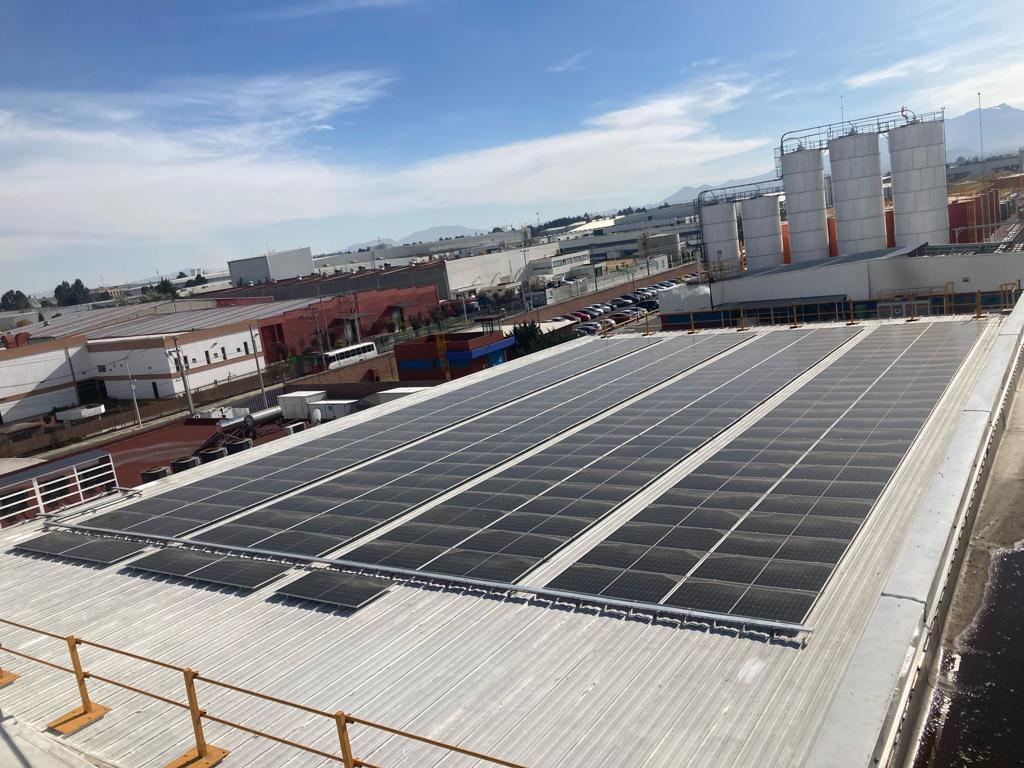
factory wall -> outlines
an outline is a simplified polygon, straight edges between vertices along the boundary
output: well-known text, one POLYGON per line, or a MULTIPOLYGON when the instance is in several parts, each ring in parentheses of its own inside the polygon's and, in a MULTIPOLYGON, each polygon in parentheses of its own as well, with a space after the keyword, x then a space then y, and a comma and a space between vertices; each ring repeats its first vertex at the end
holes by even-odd
POLYGON ((451 296, 500 285, 521 282, 524 278, 524 265, 530 261, 552 257, 560 251, 558 243, 531 246, 525 249, 509 250, 458 259, 444 261, 447 277, 447 283, 451 296))
POLYGON ((0 421, 4 423, 46 414, 54 410, 79 404, 75 380, 87 371, 89 365, 80 342, 67 345, 62 341, 54 341, 8 350, 0 350, 0 421))
MULTIPOLYGON (((710 284, 710 300, 713 305, 750 303, 767 300, 800 299, 837 295, 859 301, 876 300, 880 293, 914 289, 921 293, 931 290, 939 294, 948 288, 957 293, 965 293, 997 291, 1002 283, 1024 281, 1024 264, 1019 254, 1006 252, 974 255, 957 254, 938 256, 881 258, 848 262, 840 261, 797 270, 782 269, 774 273, 747 276, 710 284)), ((662 315, 700 310, 701 295, 682 288, 663 291, 659 298, 662 315)))

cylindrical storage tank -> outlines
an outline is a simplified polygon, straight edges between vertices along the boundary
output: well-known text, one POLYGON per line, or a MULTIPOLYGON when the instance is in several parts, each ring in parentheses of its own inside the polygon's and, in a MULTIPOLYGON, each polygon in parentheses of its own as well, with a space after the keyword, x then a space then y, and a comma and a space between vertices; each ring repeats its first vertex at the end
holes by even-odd
POLYGON ((798 150, 781 155, 781 163, 786 200, 787 220, 789 226, 790 256, 792 264, 828 258, 828 241, 822 152, 818 150, 798 150))
POLYGON ((895 237, 897 247, 916 246, 924 242, 934 245, 949 244, 944 128, 943 121, 914 123, 892 129, 888 134, 890 154, 895 237))
POLYGON ((195 456, 188 456, 173 460, 171 463, 171 469, 172 473, 178 473, 196 467, 201 463, 199 457, 195 456))
POLYGON ((784 263, 779 198, 775 195, 766 195, 742 201, 740 207, 743 224, 744 245, 746 258, 746 266, 747 270, 778 266, 784 263))
POLYGON ((833 200, 838 256, 886 248, 885 216, 879 138, 877 133, 850 134, 829 141, 829 159, 831 168, 833 200))
POLYGON ((148 483, 167 477, 171 474, 171 469, 167 466, 163 466, 145 470, 140 473, 142 483, 148 483))
POLYGON ((718 262, 727 268, 738 268, 740 254, 736 204, 731 202, 713 202, 700 206, 701 235, 704 243, 705 253, 709 266, 718 262))

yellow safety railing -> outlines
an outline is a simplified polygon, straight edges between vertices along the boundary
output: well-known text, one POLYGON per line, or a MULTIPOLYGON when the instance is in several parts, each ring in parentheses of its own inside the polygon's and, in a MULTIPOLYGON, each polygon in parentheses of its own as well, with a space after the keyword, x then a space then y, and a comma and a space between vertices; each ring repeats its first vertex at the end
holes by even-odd
MULTIPOLYGON (((347 768, 380 768, 354 755, 349 733, 349 725, 358 725, 478 759, 486 763, 514 768, 525 768, 522 765, 462 747, 395 728, 341 711, 330 712, 208 677, 189 667, 182 667, 72 635, 66 636, 20 623, 0 618, 0 624, 66 643, 70 667, 17 650, 4 643, 0 643, 0 652, 74 675, 80 704, 48 723, 49 728, 63 735, 72 734, 110 712, 111 708, 92 700, 87 687, 87 680, 96 680, 189 712, 195 746, 169 763, 164 768, 206 768, 217 764, 228 754, 228 750, 206 743, 202 721, 215 723, 303 751, 340 764, 347 768), (209 713, 199 705, 196 689, 196 681, 322 717, 332 723, 339 742, 338 754, 323 750, 209 713), (185 703, 84 669, 79 654, 79 647, 91 647, 182 674, 186 697, 185 703)), ((0 665, 0 688, 14 683, 20 676, 0 665)))

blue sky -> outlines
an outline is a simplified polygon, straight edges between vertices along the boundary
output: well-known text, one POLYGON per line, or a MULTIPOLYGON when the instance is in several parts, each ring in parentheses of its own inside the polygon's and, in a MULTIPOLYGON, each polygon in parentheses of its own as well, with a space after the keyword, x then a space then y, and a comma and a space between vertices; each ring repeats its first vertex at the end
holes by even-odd
POLYGON ((955 2, 767 3, 691 3, 636 0, 479 0, 297 0, 281 2, 75 2, 7 0, 0 5, 0 25, 7 33, 0 54, 0 292, 14 286, 39 293, 63 278, 113 282, 301 245, 323 252, 379 236, 396 238, 437 223, 489 227, 658 201, 681 187, 759 174, 772 166, 772 149, 781 132, 840 119, 840 94, 848 117, 898 109, 968 111, 982 90, 985 104, 1024 106, 1024 71, 1013 3, 990 2, 978 10, 955 2))

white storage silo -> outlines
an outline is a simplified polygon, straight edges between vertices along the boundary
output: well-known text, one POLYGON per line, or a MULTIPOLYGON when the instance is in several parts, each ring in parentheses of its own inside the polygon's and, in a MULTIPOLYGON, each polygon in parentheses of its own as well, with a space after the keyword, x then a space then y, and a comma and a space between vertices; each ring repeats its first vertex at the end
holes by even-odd
POLYGON ((783 249, 779 197, 775 195, 764 195, 740 202, 746 260, 747 270, 783 265, 783 249))
POLYGON ((838 254, 842 255, 886 248, 886 237, 879 137, 876 132, 843 136, 829 141, 829 158, 831 169, 833 204, 838 254))
POLYGON ((934 245, 949 244, 949 238, 945 154, 944 123, 940 120, 935 122, 913 123, 892 129, 888 134, 891 168, 895 242, 898 247, 916 246, 924 242, 934 245))
POLYGON ((740 256, 736 206, 734 202, 711 202, 701 205, 700 210, 701 231, 706 255, 709 266, 718 263, 727 269, 738 268, 740 256))
POLYGON ((791 264, 826 258, 829 254, 822 151, 811 149, 785 153, 780 157, 785 192, 791 264))

